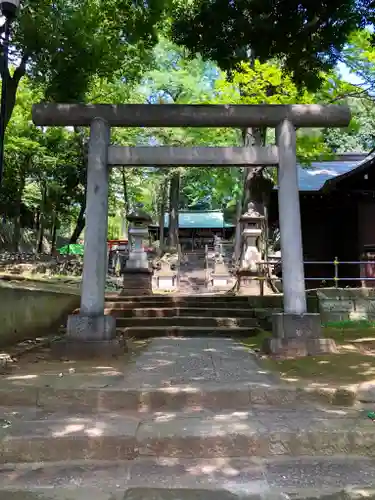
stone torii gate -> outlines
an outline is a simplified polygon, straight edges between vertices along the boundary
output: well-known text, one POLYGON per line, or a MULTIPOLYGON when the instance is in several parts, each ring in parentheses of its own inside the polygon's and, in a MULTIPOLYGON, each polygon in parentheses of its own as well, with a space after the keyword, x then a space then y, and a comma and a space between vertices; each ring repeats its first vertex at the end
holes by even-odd
POLYGON ((323 351, 327 346, 320 337, 320 315, 307 313, 302 246, 298 183, 296 161, 296 127, 346 127, 350 120, 350 109, 344 106, 292 105, 146 105, 139 104, 107 105, 39 104, 33 106, 33 122, 39 126, 90 126, 90 134, 88 160, 85 246, 80 315, 69 316, 66 343, 72 352, 84 351, 86 355, 117 353, 121 347, 115 337, 115 318, 104 315, 107 256, 106 242, 107 238, 109 168, 119 166, 169 166, 173 165, 252 166, 266 165, 278 167, 278 196, 281 242, 284 301, 284 312, 273 316, 273 337, 270 341, 270 350, 274 352, 284 351, 290 346, 305 346, 306 352, 323 351), (110 145, 110 127, 230 127, 235 128, 258 127, 272 127, 276 129, 277 146, 260 147, 123 147, 110 145))

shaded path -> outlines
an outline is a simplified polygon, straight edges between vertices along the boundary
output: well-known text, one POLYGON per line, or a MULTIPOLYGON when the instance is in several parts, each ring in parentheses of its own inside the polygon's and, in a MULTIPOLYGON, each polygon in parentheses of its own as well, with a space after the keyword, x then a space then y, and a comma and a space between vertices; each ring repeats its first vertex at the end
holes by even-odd
POLYGON ((250 353, 248 348, 232 339, 198 338, 156 338, 151 341, 147 350, 142 353, 133 366, 130 366, 125 374, 125 384, 129 387, 139 388, 184 385, 193 385, 197 387, 203 387, 209 384, 224 384, 233 383, 262 384, 269 385, 277 381, 276 377, 263 370, 259 365, 254 355, 250 353))

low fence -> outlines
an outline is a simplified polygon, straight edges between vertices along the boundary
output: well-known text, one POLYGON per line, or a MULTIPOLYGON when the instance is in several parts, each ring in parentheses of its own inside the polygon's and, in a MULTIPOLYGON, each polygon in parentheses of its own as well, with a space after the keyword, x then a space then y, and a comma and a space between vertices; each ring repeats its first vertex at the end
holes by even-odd
MULTIPOLYGON (((371 261, 340 261, 337 257, 332 261, 304 261, 304 265, 332 265, 333 267, 331 276, 319 277, 305 275, 305 281, 318 281, 323 282, 333 281, 336 288, 339 288, 340 282, 351 282, 353 281, 362 282, 362 287, 366 281, 373 281, 375 285, 375 274, 374 277, 359 276, 355 277, 340 276, 340 266, 345 265, 354 265, 362 267, 368 265, 374 266, 374 272, 375 270, 375 260, 371 261)), ((260 275, 255 279, 266 279, 264 271, 264 267, 267 266, 273 267, 281 265, 281 258, 273 259, 269 261, 262 261, 259 263, 260 275)), ((361 270, 359 274, 363 274, 361 270)))

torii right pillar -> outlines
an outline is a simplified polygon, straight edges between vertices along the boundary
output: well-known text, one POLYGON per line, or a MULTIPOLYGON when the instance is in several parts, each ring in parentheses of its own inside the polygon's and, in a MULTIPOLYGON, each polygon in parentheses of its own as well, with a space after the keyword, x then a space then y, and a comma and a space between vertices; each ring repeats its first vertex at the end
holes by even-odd
POLYGON ((267 352, 276 356, 285 357, 303 356, 336 351, 335 342, 331 339, 322 338, 320 314, 307 312, 302 243, 300 208, 297 167, 296 160, 296 132, 295 127, 291 121, 285 119, 276 128, 276 134, 279 158, 278 181, 278 198, 282 267, 284 306, 284 312, 272 314, 272 338, 267 339, 266 348, 267 352))

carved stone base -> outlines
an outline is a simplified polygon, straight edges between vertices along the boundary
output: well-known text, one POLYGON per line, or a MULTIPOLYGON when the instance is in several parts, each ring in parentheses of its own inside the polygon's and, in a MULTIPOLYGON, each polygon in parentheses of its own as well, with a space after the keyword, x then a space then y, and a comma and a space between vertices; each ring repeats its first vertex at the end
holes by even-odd
POLYGON ((263 352, 276 358, 280 359, 284 359, 317 355, 331 353, 338 353, 335 341, 333 339, 321 338, 299 339, 286 339, 272 338, 266 338, 263 347, 263 352))
POLYGON ((123 289, 119 295, 134 296, 152 295, 152 271, 148 269, 125 269, 123 275, 123 289))
POLYGON ((93 341, 89 341, 65 338, 63 340, 57 341, 51 344, 52 355, 57 358, 70 359, 78 359, 76 360, 94 358, 107 359, 119 357, 125 353, 127 349, 125 341, 122 339, 116 339, 93 341))
POLYGON ((272 316, 272 333, 274 338, 281 339, 300 339, 304 340, 314 338, 321 338, 322 334, 321 323, 321 318, 319 313, 306 313, 301 315, 286 313, 274 313, 272 316))
POLYGON ((320 314, 308 313, 300 315, 284 313, 277 313, 272 315, 272 337, 265 340, 263 348, 265 353, 281 358, 298 357, 328 353, 337 353, 336 343, 331 339, 322 338, 320 314))
POLYGON ((93 341, 112 340, 116 335, 116 319, 113 317, 108 315, 96 316, 91 317, 83 314, 73 314, 68 317, 67 326, 67 332, 66 337, 71 340, 88 341, 93 341))

